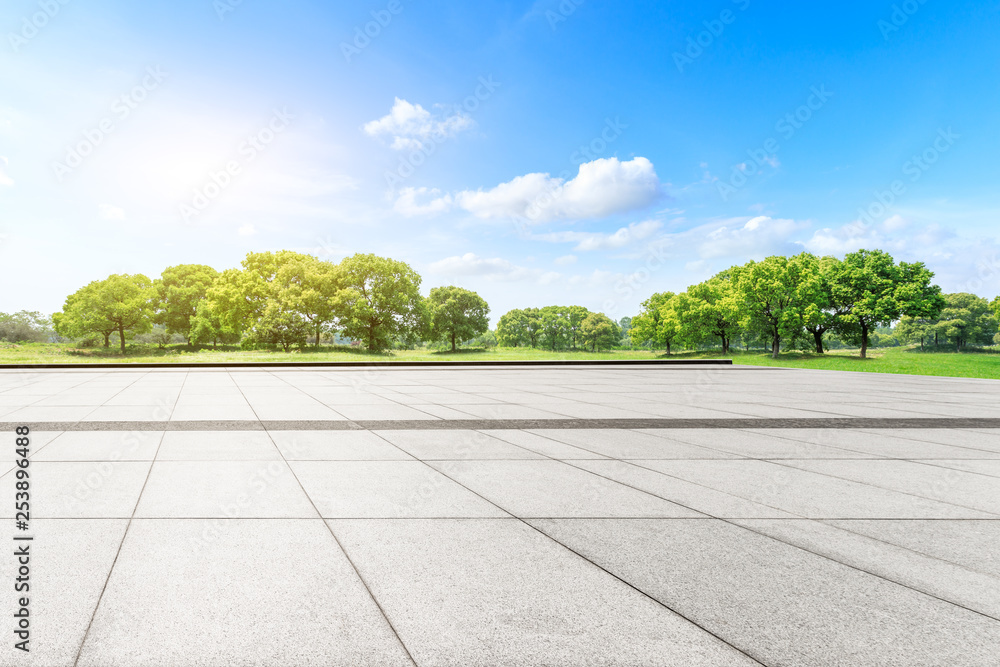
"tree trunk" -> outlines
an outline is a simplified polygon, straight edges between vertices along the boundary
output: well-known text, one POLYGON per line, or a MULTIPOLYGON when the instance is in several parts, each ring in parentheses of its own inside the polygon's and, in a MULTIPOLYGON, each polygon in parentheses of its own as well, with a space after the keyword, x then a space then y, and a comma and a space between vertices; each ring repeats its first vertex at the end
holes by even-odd
POLYGON ((454 331, 452 331, 451 334, 451 351, 454 352, 456 351, 456 336, 454 331))
POLYGON ((104 333, 104 347, 107 348, 110 346, 110 334, 108 333, 104 333))
POLYGON ((819 355, 824 353, 823 340, 823 331, 812 331, 816 346, 816 351, 819 355))
POLYGON ((123 324, 119 326, 120 344, 120 349, 122 354, 125 355, 125 336, 123 324))
POLYGON ((861 358, 866 358, 867 354, 868 342, 868 326, 864 324, 861 325, 862 335, 862 345, 860 354, 861 358))
POLYGON ((780 349, 780 335, 776 330, 772 335, 772 359, 779 359, 780 349))
POLYGON ((321 329, 321 323, 317 323, 316 328, 316 342, 314 346, 319 347, 320 343, 321 329))
POLYGON ((671 346, 669 342, 667 342, 666 345, 666 351, 668 356, 672 355, 671 354, 671 346))

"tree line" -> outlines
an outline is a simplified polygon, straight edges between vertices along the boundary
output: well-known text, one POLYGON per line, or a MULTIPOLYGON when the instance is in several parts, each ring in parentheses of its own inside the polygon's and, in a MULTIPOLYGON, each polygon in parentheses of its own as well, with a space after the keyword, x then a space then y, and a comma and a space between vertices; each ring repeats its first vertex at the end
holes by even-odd
POLYGON ((334 332, 352 340, 363 341, 369 350, 384 350, 397 341, 448 341, 454 351, 458 342, 468 340, 488 331, 489 306, 477 293, 454 286, 433 288, 426 299, 420 295, 421 277, 407 263, 370 254, 356 254, 336 264, 291 251, 249 253, 238 268, 219 272, 206 265, 181 265, 167 268, 156 281, 140 274, 118 274, 88 284, 67 298, 62 311, 52 316, 56 333, 67 338, 97 337, 107 348, 114 337, 124 354, 127 340, 150 331, 156 323, 185 338, 189 344, 241 344, 247 348, 274 345, 286 350, 306 344, 310 338, 317 347, 323 335, 334 332))
POLYGON ((847 254, 843 260, 803 253, 790 257, 774 256, 730 268, 680 293, 665 292, 654 294, 642 304, 643 311, 631 320, 630 338, 635 344, 652 346, 670 352, 672 345, 696 346, 715 339, 727 354, 733 339, 768 341, 774 359, 783 347, 801 347, 805 340, 819 355, 826 351, 825 336, 830 335, 860 348, 860 356, 866 358, 871 336, 878 329, 898 322, 897 327, 907 340, 937 335, 956 343, 959 350, 968 344, 990 344, 997 331, 997 321, 1000 316, 1000 297, 990 305, 985 299, 969 294, 942 295, 940 287, 931 283, 934 274, 921 263, 896 262, 888 253, 878 250, 862 250, 847 254))

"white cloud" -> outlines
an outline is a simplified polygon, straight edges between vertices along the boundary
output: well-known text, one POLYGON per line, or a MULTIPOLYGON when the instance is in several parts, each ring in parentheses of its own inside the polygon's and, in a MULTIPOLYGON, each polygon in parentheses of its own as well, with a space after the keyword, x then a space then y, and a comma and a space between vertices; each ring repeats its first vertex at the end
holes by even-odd
POLYGON ((373 137, 392 137, 391 147, 396 150, 407 150, 420 149, 429 141, 439 143, 458 134, 474 126, 474 121, 466 114, 460 111, 448 116, 436 116, 418 104, 414 104, 396 97, 394 104, 388 115, 367 123, 362 127, 366 134, 373 137))
POLYGON ((595 219, 643 208, 656 201, 661 195, 661 184, 650 160, 637 156, 633 160, 622 162, 615 158, 605 158, 582 164, 576 177, 568 181, 552 177, 546 173, 534 173, 521 176, 488 190, 464 191, 454 196, 455 204, 480 218, 524 218, 531 222, 542 222, 560 219, 595 219))
POLYGON ((99 204, 99 215, 101 219, 112 221, 123 221, 126 219, 125 212, 122 208, 109 204, 99 204))
POLYGON ((242 225, 238 230, 238 234, 241 236, 251 236, 257 234, 257 231, 254 225, 250 224, 242 225))
POLYGON ((509 261, 501 258, 483 258, 471 252, 460 256, 452 256, 431 264, 430 269, 433 274, 456 276, 476 276, 489 278, 495 280, 508 281, 532 280, 542 284, 549 284, 560 278, 561 274, 554 272, 545 272, 539 269, 534 269, 516 265, 509 261))
POLYGON ((433 212, 439 212, 457 206, 482 219, 503 218, 525 219, 530 222, 539 223, 554 220, 568 220, 601 218, 646 207, 656 201, 661 195, 661 184, 650 161, 642 156, 623 163, 616 158, 600 159, 580 165, 578 176, 567 181, 561 178, 555 178, 546 173, 533 173, 516 177, 489 190, 463 191, 453 195, 445 195, 430 203, 433 212))
POLYGON ((406 217, 411 217, 419 215, 432 215, 445 212, 452 206, 452 200, 449 195, 441 196, 440 190, 423 187, 419 188, 408 187, 402 189, 393 207, 396 212, 406 217), (430 201, 424 205, 417 202, 417 197, 431 197, 430 201))
POLYGON ((556 258, 554 261, 555 264, 559 266, 567 266, 572 264, 576 262, 578 258, 574 255, 566 255, 556 258))
POLYGON ((573 249, 577 251, 587 251, 611 249, 618 249, 635 242, 647 239, 654 234, 662 227, 662 223, 654 220, 634 223, 622 228, 611 234, 580 232, 556 232, 547 234, 535 235, 528 237, 533 239, 551 242, 573 242, 577 244, 573 249))
POLYGON ((726 224, 711 229, 711 225, 700 228, 703 232, 707 232, 699 244, 698 255, 702 258, 731 257, 753 257, 784 251, 796 233, 807 228, 810 224, 789 219, 777 219, 766 216, 758 216, 748 220, 741 225, 736 221, 730 221, 726 224))
POLYGON ((0 186, 12 187, 14 185, 14 181, 9 176, 7 172, 8 160, 5 156, 0 156, 0 186))

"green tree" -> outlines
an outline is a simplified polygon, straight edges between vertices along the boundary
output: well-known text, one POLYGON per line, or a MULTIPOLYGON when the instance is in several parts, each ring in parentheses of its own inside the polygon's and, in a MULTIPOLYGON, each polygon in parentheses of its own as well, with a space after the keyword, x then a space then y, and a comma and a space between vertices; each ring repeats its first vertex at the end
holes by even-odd
POLYGON ((741 324, 743 328, 766 334, 771 342, 772 359, 779 357, 782 338, 795 338, 801 335, 805 310, 808 305, 816 302, 820 287, 818 263, 815 257, 807 253, 802 253, 793 257, 771 256, 760 262, 751 262, 735 270, 736 291, 743 305, 741 324))
POLYGON ((655 349, 664 349, 669 357, 671 353, 671 347, 678 339, 681 328, 673 302, 676 296, 673 292, 654 293, 650 298, 642 303, 642 312, 631 319, 631 327, 629 334, 633 343, 638 346, 650 345, 655 349))
POLYGON ((0 339, 11 343, 28 342, 43 342, 49 340, 52 330, 52 320, 36 311, 22 311, 12 314, 0 313, 0 339))
POLYGON ((681 325, 681 337, 693 344, 717 337, 721 344, 723 354, 729 354, 731 339, 738 334, 740 314, 738 301, 729 271, 720 274, 700 284, 689 287, 687 292, 679 295, 676 309, 681 325))
POLYGON ((956 346, 956 350, 960 351, 969 345, 989 345, 998 330, 997 317, 986 299, 967 293, 944 294, 945 306, 941 312, 938 322, 932 327, 956 346))
POLYGON ((455 286, 433 288, 427 300, 431 340, 450 340, 452 352, 456 351, 458 342, 469 340, 487 332, 489 328, 489 306, 477 293, 455 286))
POLYGON ((357 254, 343 260, 340 265, 345 288, 339 292, 335 300, 336 310, 346 336, 365 341, 369 350, 386 349, 394 339, 422 329, 423 301, 419 293, 421 278, 410 266, 403 262, 368 254, 357 254))
POLYGON ((201 344, 212 343, 213 347, 217 347, 219 343, 226 344, 233 344, 239 342, 241 337, 241 331, 224 325, 217 314, 213 311, 211 301, 204 300, 198 304, 195 317, 191 321, 191 338, 193 342, 201 344))
POLYGON ((156 281, 158 314, 155 318, 157 323, 165 325, 168 333, 179 333, 187 339, 189 345, 193 343, 192 322, 196 315, 199 304, 206 298, 208 291, 220 274, 213 268, 205 265, 188 264, 170 267, 163 271, 160 279, 156 281))
POLYGON ((826 256, 818 259, 818 280, 813 291, 813 300, 805 305, 802 311, 802 325, 804 330, 812 335, 816 353, 821 354, 825 353, 824 342, 824 335, 829 331, 836 329, 845 312, 844 305, 838 302, 832 287, 834 278, 841 269, 841 260, 831 256, 826 256))
POLYGON ((935 332, 935 328, 936 320, 928 318, 914 317, 904 315, 900 319, 895 327, 894 332, 901 343, 910 343, 918 340, 922 351, 924 348, 925 340, 933 336, 935 332))
POLYGON ((526 332, 527 324, 527 317, 523 309, 513 309, 501 316, 498 322, 496 332, 498 344, 504 347, 517 347, 528 344, 526 332))
POLYGON ((156 296, 156 291, 151 280, 142 274, 131 275, 115 274, 104 280, 91 283, 67 298, 62 312, 53 316, 57 332, 61 335, 69 337, 85 336, 96 333, 104 336, 105 347, 109 346, 111 334, 118 333, 121 353, 125 353, 126 339, 135 335, 148 332, 152 329, 153 306, 156 296))
POLYGON ((580 306, 570 306, 563 309, 564 315, 566 319, 567 334, 569 338, 570 348, 576 349, 581 327, 583 322, 591 312, 587 308, 580 306))
POLYGON ((590 347, 592 352, 602 349, 609 349, 618 343, 621 337, 620 329, 614 321, 602 313, 589 313, 581 324, 579 335, 581 342, 590 347))
POLYGON ((541 339, 552 352, 569 345, 571 338, 570 320, 567 307, 549 306, 540 309, 540 322, 541 339))
POLYGON ((904 315, 935 318, 944 304, 939 287, 930 283, 934 275, 921 263, 896 263, 889 254, 879 250, 860 250, 849 254, 835 269, 831 277, 831 290, 833 298, 842 309, 837 329, 841 337, 860 344, 862 359, 867 356, 870 333, 879 326, 887 326, 904 315))
POLYGON ((336 296, 344 288, 343 274, 338 266, 311 256, 304 255, 292 259, 284 264, 278 271, 278 281, 288 293, 283 296, 291 305, 292 309, 308 321, 315 337, 314 345, 318 347, 323 333, 330 331, 337 319, 336 306, 336 296))

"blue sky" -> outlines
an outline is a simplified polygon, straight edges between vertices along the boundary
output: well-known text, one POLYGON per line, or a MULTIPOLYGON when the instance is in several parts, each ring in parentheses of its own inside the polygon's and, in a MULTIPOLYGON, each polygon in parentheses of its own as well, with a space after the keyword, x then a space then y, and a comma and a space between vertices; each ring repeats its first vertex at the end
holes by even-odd
POLYGON ((998 67, 1000 8, 992 2, 847 2, 798 7, 752 0, 614 3, 585 0, 468 3, 403 0, 343 3, 187 0, 159 1, 7 0, 0 12, 0 310, 58 311, 67 293, 111 273, 140 272, 155 278, 167 266, 188 262, 233 268, 248 251, 295 249, 335 261, 354 252, 374 252, 407 261, 424 276, 424 288, 453 283, 477 290, 491 304, 494 319, 510 308, 577 303, 620 319, 655 291, 683 289, 736 262, 805 250, 838 256, 861 247, 881 247, 901 259, 927 262, 945 291, 972 291, 991 298, 1000 292, 998 67))

